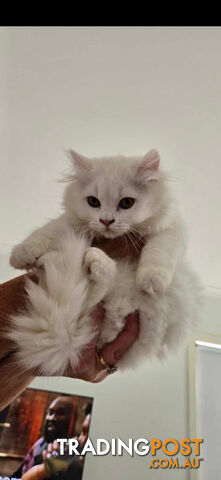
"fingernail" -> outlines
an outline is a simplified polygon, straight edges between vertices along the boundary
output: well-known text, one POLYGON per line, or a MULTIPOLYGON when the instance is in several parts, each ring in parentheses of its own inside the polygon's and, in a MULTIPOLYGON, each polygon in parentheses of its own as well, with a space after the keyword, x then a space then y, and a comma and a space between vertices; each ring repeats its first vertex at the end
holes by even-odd
POLYGON ((123 354, 119 351, 116 351, 114 354, 114 360, 117 360, 115 361, 119 360, 119 359, 122 355, 123 354))

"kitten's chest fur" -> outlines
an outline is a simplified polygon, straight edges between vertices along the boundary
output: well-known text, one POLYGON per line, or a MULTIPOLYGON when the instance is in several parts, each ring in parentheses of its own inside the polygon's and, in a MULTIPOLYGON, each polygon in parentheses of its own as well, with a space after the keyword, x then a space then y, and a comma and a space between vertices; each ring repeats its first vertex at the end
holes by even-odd
POLYGON ((136 282, 136 273, 142 250, 147 241, 145 237, 135 237, 134 235, 127 239, 123 237, 118 237, 114 239, 110 239, 100 238, 93 241, 92 246, 100 248, 109 256, 116 261, 116 265, 117 271, 115 280, 110 290, 103 299, 103 304, 106 312, 105 319, 105 323, 102 330, 101 341, 105 339, 104 344, 107 338, 109 341, 115 338, 117 332, 122 329, 125 322, 125 318, 127 314, 136 310, 141 306, 143 294, 137 289, 136 282))

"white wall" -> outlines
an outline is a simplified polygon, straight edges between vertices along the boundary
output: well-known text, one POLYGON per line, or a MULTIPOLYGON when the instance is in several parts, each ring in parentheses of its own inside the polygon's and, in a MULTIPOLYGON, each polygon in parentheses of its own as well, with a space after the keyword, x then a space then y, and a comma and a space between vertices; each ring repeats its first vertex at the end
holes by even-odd
MULTIPOLYGON (((221 75, 220 60, 221 28, 138 28, 127 27, 123 28, 0 28, 0 225, 1 281, 5 280, 15 273, 7 267, 7 255, 12 245, 23 238, 32 229, 58 213, 63 186, 55 182, 67 168, 64 149, 71 147, 89 156, 109 153, 141 154, 153 147, 159 148, 162 158, 162 165, 171 172, 171 178, 189 233, 189 257, 207 289, 201 330, 220 335, 220 300, 221 228, 219 209, 221 197, 220 181, 221 167, 220 157, 221 75), (208 289, 212 285, 218 289, 208 289)), ((163 366, 154 362, 142 367, 135 373, 113 376, 101 385, 94 386, 73 380, 51 380, 50 385, 57 390, 69 387, 76 393, 86 393, 95 397, 95 406, 92 429, 93 436, 108 437, 119 435, 125 440, 130 436, 136 437, 183 438, 188 434, 187 352, 183 350, 163 366)), ((147 470, 145 460, 141 457, 131 460, 127 457, 115 459, 109 456, 102 459, 88 458, 85 478, 134 478, 136 474, 140 479, 161 478, 161 472, 147 470)), ((164 479, 175 478, 177 473, 164 470, 164 479)), ((189 478, 187 471, 179 471, 179 479, 189 478)))

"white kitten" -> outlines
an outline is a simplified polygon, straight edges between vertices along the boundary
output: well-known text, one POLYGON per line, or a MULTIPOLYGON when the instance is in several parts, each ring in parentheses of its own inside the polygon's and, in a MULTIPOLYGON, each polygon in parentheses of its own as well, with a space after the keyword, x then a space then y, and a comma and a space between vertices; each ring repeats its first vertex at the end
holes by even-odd
POLYGON ((197 279, 185 263, 185 242, 182 223, 172 199, 166 176, 159 169, 159 154, 153 150, 144 157, 106 157, 90 160, 72 151, 70 155, 74 164, 74 170, 64 194, 64 214, 34 232, 11 252, 10 264, 16 268, 25 268, 35 265, 44 267, 40 285, 29 284, 30 309, 29 314, 14 318, 15 330, 9 336, 18 343, 20 360, 25 367, 40 366, 44 373, 52 374, 64 371, 69 360, 74 368, 78 363, 82 348, 90 341, 94 334, 89 313, 90 309, 102 299, 105 309, 105 320, 98 343, 98 348, 113 340, 123 327, 126 315, 136 310, 140 311, 140 332, 138 338, 119 363, 121 367, 133 366, 143 358, 154 356, 162 357, 170 350, 175 349, 195 323, 197 317, 199 288, 197 279), (121 237, 136 244, 138 237, 144 245, 138 258, 128 257, 114 261, 99 249, 90 246, 93 240, 101 237, 110 238, 121 237))

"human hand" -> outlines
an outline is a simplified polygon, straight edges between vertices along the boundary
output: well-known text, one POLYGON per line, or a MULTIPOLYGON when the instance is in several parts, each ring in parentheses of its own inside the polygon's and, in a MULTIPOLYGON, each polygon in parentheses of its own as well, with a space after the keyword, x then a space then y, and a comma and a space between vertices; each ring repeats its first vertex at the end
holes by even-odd
MULTIPOLYGON (((43 451, 42 455, 43 461, 43 463, 36 465, 32 467, 26 472, 22 475, 22 480, 42 480, 47 478, 50 477, 49 469, 46 466, 46 462, 45 464, 46 459, 52 456, 59 456, 59 446, 57 441, 56 439, 53 443, 49 443, 47 449, 43 451)), ((68 465, 64 463, 64 469, 67 469, 68 465)))
POLYGON ((26 472, 22 475, 22 480, 43 480, 47 478, 48 478, 49 475, 47 471, 44 463, 40 464, 39 464, 32 467, 26 472))
MULTIPOLYGON (((104 320, 104 310, 99 304, 95 309, 93 313, 94 324, 97 328, 97 334, 91 343, 83 350, 81 359, 78 368, 74 371, 69 364, 66 374, 67 377, 77 378, 94 383, 100 382, 108 376, 107 369, 102 364, 96 350, 96 345, 99 334, 99 330, 104 320)), ((114 366, 126 352, 137 338, 139 331, 139 314, 137 311, 130 314, 126 317, 126 322, 123 330, 118 335, 116 339, 102 348, 101 354, 106 363, 111 366, 114 366)))
MULTIPOLYGON (((49 472, 46 467, 45 463, 43 462, 43 463, 36 465, 35 465, 22 475, 22 480, 42 480, 47 478, 50 476, 49 472)), ((47 455, 51 455, 52 452, 56 451, 57 456, 59 454, 58 443, 56 440, 52 443, 54 444, 50 443, 49 442, 47 450, 44 450, 42 454, 43 461, 46 461, 47 455)))

